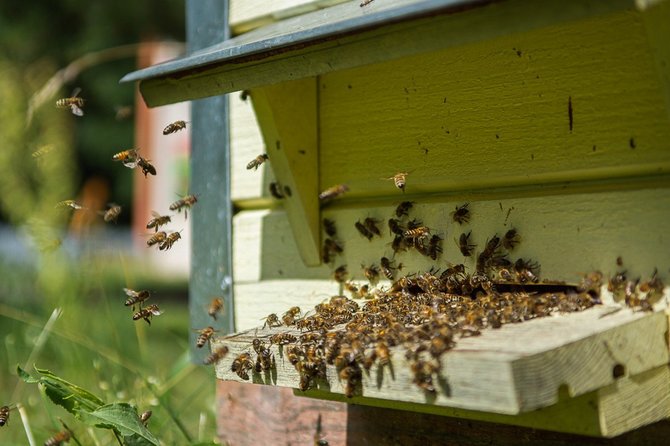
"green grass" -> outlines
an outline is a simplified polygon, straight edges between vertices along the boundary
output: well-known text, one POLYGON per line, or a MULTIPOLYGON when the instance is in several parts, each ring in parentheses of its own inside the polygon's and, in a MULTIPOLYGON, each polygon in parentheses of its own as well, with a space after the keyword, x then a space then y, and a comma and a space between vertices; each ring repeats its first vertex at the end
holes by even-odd
MULTIPOLYGON (((16 374, 17 363, 34 373, 33 366, 50 370, 57 375, 92 392, 107 402, 127 402, 137 406, 139 412, 153 410, 148 429, 167 445, 212 441, 215 436, 214 400, 215 382, 213 370, 191 364, 188 358, 188 319, 187 302, 161 299, 161 294, 185 295, 186 283, 162 283, 146 273, 124 277, 124 268, 112 259, 90 259, 75 265, 60 260, 55 272, 67 275, 69 279, 56 284, 57 293, 43 292, 44 278, 35 280, 35 271, 0 262, 0 277, 25 277, 26 281, 14 281, 11 289, 12 295, 0 301, 0 404, 22 403, 37 445, 62 428, 57 418, 62 418, 75 432, 81 444, 118 444, 113 435, 100 429, 90 429, 41 395, 37 386, 20 382, 16 374), (150 326, 143 321, 132 321, 132 311, 123 305, 125 298, 122 288, 132 282, 138 288, 145 287, 156 290, 150 301, 159 304, 164 314, 154 318, 150 326), (44 328, 57 307, 61 316, 51 320, 49 332, 44 328)), ((18 411, 12 411, 9 424, 0 429, 0 443, 4 445, 22 445, 29 444, 18 411)))

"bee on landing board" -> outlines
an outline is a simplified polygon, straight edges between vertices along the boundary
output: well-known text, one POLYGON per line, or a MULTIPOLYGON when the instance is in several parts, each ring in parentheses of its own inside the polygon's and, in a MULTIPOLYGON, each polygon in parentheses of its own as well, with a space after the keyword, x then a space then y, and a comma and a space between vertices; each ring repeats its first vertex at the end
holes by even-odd
POLYGON ((453 221, 461 224, 469 222, 470 218, 469 203, 464 204, 456 207, 454 211, 451 214, 453 221))
POLYGON ((521 242, 521 238, 516 229, 512 228, 505 233, 502 240, 502 244, 504 248, 510 251, 514 249, 517 244, 521 242))
POLYGON ((397 218, 401 218, 403 216, 408 216, 410 210, 413 206, 415 202, 409 201, 403 201, 396 207, 395 214, 397 218))
POLYGON ((167 224, 171 222, 171 216, 167 215, 163 216, 154 211, 151 212, 153 218, 147 223, 146 228, 149 229, 153 228, 157 233, 159 227, 167 224))
POLYGON ((178 120, 174 122, 169 124, 165 127, 163 131, 163 135, 168 135, 174 133, 175 133, 186 128, 186 126, 187 122, 183 120, 178 120))
POLYGON ((459 238, 458 245, 461 252, 463 256, 468 257, 472 255, 472 252, 477 245, 469 243, 469 239, 471 235, 471 231, 467 233, 462 233, 459 238))
POLYGON ((247 170, 252 170, 250 169, 256 170, 269 158, 267 154, 263 154, 259 155, 248 163, 246 167, 247 170))
POLYGON ((169 208, 171 211, 175 211, 180 212, 184 209, 185 215, 187 219, 188 211, 198 200, 196 196, 191 194, 192 195, 187 195, 171 204, 169 208))
POLYGON ((81 88, 76 88, 73 92, 71 97, 59 99, 56 102, 56 107, 61 108, 69 108, 73 115, 80 116, 80 117, 84 115, 83 108, 85 102, 83 98, 79 97, 78 96, 81 91, 81 88))
POLYGON ((151 326, 151 320, 153 316, 157 316, 163 313, 156 304, 153 304, 139 310, 133 316, 133 320, 136 321, 140 319, 144 319, 151 326))

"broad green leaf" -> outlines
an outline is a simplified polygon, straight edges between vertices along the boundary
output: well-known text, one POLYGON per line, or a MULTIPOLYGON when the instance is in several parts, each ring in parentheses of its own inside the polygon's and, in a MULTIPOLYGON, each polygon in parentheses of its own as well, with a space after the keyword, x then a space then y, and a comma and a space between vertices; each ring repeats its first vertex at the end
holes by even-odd
POLYGON ((80 398, 91 402, 96 407, 106 404, 103 400, 86 390, 57 376, 50 371, 45 369, 39 369, 35 367, 36 371, 48 379, 60 384, 69 389, 73 395, 80 398))
POLYGON ((159 445, 158 441, 140 421, 136 408, 126 403, 113 403, 102 406, 91 412, 86 412, 82 411, 82 420, 88 424, 93 426, 107 428, 115 430, 125 437, 130 437, 139 436, 149 443, 137 443, 137 438, 135 444, 144 444, 159 445))

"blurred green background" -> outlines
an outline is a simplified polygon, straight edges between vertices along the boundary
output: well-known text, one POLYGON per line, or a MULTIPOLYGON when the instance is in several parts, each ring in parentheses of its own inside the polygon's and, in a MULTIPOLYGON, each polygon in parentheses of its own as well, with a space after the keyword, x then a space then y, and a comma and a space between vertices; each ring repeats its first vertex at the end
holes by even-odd
MULTIPOLYGON (((124 401, 136 405, 139 411, 154 411, 148 427, 165 444, 192 444, 212 441, 215 436, 214 398, 215 384, 213 369, 191 365, 188 358, 187 278, 167 280, 133 254, 129 225, 132 206, 132 171, 111 162, 112 153, 133 146, 133 119, 117 115, 120 108, 134 104, 135 85, 117 83, 123 75, 137 68, 134 56, 94 64, 56 92, 27 120, 30 99, 61 68, 89 53, 148 40, 184 41, 184 0, 90 2, 68 0, 27 2, 7 0, 0 3, 0 219, 0 406, 21 403, 37 445, 61 429, 59 416, 72 428, 81 444, 119 444, 109 432, 88 428, 42 396, 37 386, 20 383, 16 375, 17 363, 32 372, 33 363, 89 390, 108 402, 124 401), (78 211, 54 207, 63 198, 74 198, 91 178, 107 186, 111 200, 125 208, 116 226, 97 223, 73 230, 72 218, 78 211), (131 321, 132 311, 125 307, 123 287, 153 290, 152 302, 160 304, 164 313, 149 324, 131 321), (86 99, 85 116, 80 118, 54 107, 55 99, 68 96, 78 86, 86 99)), ((29 445, 19 411, 12 410, 9 423, 0 428, 0 445, 29 445)))

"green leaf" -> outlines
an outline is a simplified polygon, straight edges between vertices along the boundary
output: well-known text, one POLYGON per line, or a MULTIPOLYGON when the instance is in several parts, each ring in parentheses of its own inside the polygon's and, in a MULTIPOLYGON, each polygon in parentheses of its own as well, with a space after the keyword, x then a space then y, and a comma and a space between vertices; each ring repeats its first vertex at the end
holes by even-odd
POLYGON ((81 419, 88 424, 97 427, 113 429, 125 437, 132 437, 133 444, 142 445, 146 444, 153 445, 158 445, 159 441, 148 430, 142 423, 139 418, 136 408, 127 403, 113 403, 102 406, 91 412, 81 412, 81 419))
POLYGON ((22 369, 20 365, 17 365, 17 373, 20 379, 21 378, 24 382, 29 383, 36 383, 40 382, 40 380, 36 378, 33 377, 23 369, 22 369))
POLYGON ((81 400, 85 400, 91 403, 96 407, 106 404, 103 400, 90 392, 74 384, 59 377, 48 370, 35 367, 36 371, 45 377, 41 380, 44 381, 50 380, 53 384, 57 383, 68 389, 74 396, 81 400))

